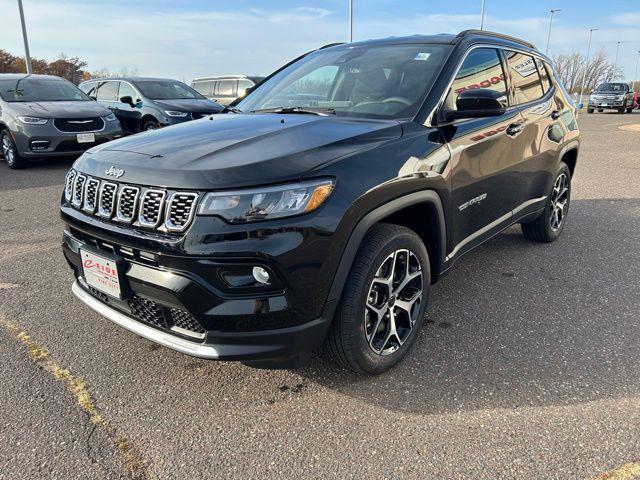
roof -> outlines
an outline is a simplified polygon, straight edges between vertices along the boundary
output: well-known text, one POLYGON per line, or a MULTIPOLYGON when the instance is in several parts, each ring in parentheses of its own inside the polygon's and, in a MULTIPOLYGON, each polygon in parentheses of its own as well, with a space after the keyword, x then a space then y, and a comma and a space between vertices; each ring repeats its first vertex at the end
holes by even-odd
POLYGON ((231 75, 221 75, 202 77, 194 78, 193 81, 213 80, 230 79, 248 79, 254 81, 261 80, 265 78, 264 76, 254 75, 244 75, 233 74, 231 75))
MULTIPOLYGON (((169 78, 149 77, 144 77, 134 76, 132 77, 113 77, 93 78, 86 81, 105 81, 109 80, 120 81, 127 81, 131 82, 140 81, 180 81, 178 80, 169 78)), ((86 82, 81 82, 84 83, 86 82)))

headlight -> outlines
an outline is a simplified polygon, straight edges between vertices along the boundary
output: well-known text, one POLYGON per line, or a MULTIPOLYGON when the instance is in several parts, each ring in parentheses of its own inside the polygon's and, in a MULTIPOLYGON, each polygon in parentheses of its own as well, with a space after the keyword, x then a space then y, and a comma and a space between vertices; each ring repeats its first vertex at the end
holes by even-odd
POLYGON ((107 121, 116 121, 117 117, 112 113, 103 118, 107 121))
POLYGON ((326 179, 269 187, 222 192, 213 192, 206 194, 200 205, 198 214, 203 215, 214 215, 219 216, 231 223, 241 223, 292 216, 311 212, 318 208, 330 195, 334 187, 334 181, 326 179))
POLYGON ((173 111, 165 111, 165 114, 171 117, 185 117, 189 114, 187 112, 173 111))
POLYGON ((624 100, 624 96, 622 95, 620 95, 616 97, 616 100, 619 101, 624 100))
POLYGON ((18 119, 24 124, 28 124, 43 125, 47 123, 48 119, 36 117, 26 116, 19 116, 18 119))

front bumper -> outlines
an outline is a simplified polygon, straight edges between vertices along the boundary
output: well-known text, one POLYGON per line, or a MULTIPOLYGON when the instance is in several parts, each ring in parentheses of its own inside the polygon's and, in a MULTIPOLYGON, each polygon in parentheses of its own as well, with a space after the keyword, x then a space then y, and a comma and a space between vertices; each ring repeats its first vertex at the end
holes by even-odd
POLYGON ((86 143, 78 143, 76 133, 65 133, 58 130, 50 123, 45 125, 20 125, 17 130, 12 130, 11 133, 19 153, 21 157, 33 158, 77 155, 95 146, 113 140, 122 136, 122 131, 119 122, 106 122, 104 129, 96 132, 85 132, 94 134, 96 142, 86 143))
POLYGON ((267 267, 271 266, 263 259, 217 259, 168 254, 146 249, 139 243, 110 242, 108 236, 97 236, 76 229, 77 225, 64 232, 62 250, 77 279, 72 288, 76 296, 91 308, 115 323, 152 341, 189 355, 208 359, 241 361, 252 366, 273 368, 294 367, 304 364, 313 350, 320 346, 326 336, 335 308, 335 302, 328 302, 318 318, 306 318, 293 292, 282 283, 282 289, 261 294, 244 292, 239 294, 223 290, 220 280, 222 271, 232 271, 243 265, 261 263, 267 267), (123 300, 110 297, 89 287, 84 280, 80 249, 116 256, 125 260, 123 287, 126 293, 123 300))
POLYGON ((589 108, 604 109, 608 109, 619 108, 625 105, 625 100, 604 99, 600 100, 590 100, 588 104, 589 108))

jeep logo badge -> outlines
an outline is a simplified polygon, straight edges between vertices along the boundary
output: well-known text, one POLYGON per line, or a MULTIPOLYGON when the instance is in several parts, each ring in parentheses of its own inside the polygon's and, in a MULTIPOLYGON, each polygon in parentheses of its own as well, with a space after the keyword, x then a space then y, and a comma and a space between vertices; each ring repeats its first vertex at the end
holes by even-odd
POLYGON ((123 176, 125 172, 125 170, 116 168, 112 166, 104 172, 107 175, 114 176, 115 178, 119 178, 123 176))

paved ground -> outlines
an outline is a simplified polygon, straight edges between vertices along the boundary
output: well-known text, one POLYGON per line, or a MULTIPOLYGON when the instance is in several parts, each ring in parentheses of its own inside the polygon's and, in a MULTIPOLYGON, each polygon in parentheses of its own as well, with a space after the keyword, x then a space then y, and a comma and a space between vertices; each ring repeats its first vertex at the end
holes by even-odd
POLYGON ((368 379, 351 377, 316 358, 309 369, 293 372, 254 370, 237 364, 202 362, 156 346, 107 322, 73 299, 69 289, 72 278, 58 247, 62 227, 56 212, 62 181, 70 161, 56 161, 16 173, 0 163, 0 370, 2 394, 0 405, 0 479, 37 478, 207 478, 590 478, 630 463, 626 471, 639 470, 640 444, 640 133, 617 128, 621 124, 640 123, 640 115, 600 114, 580 118, 585 140, 575 179, 569 223, 560 242, 542 246, 526 242, 515 227, 469 255, 434 289, 427 323, 411 356, 391 373, 368 379))

